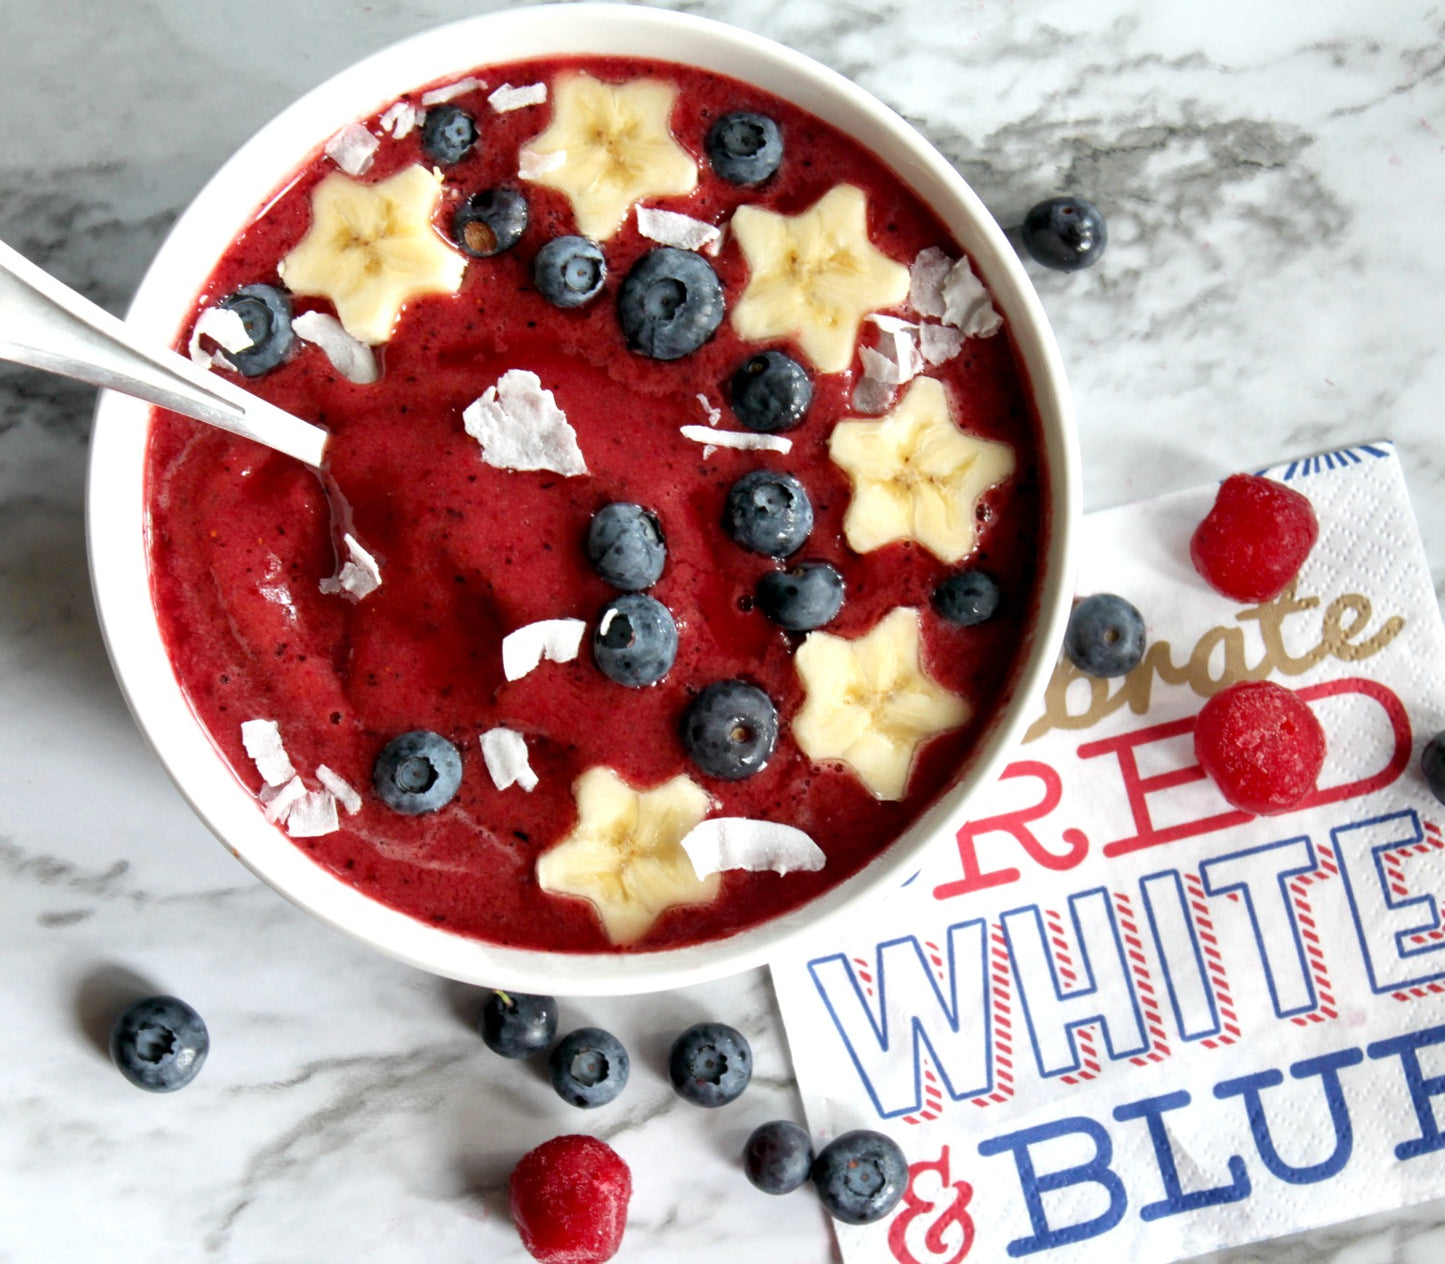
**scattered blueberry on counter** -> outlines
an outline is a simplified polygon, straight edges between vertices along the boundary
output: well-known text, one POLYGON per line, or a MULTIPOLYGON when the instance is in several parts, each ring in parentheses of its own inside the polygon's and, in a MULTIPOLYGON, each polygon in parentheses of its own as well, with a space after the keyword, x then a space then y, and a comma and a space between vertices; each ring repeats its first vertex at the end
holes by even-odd
POLYGON ((586 541, 587 556, 600 577, 613 587, 622 591, 638 591, 648 588, 661 577, 666 558, 666 547, 656 515, 632 502, 614 502, 604 506, 595 513, 590 521, 586 541))
POLYGON ((378 755, 373 768, 373 788, 385 805, 402 814, 415 815, 438 810, 451 800, 460 785, 462 770, 460 753, 455 745, 440 735, 426 730, 413 730, 390 740, 378 755))
POLYGON ((453 235, 458 246, 468 255, 475 258, 488 258, 502 253, 514 246, 526 230, 529 220, 529 208, 525 197, 516 190, 504 187, 480 190, 458 206, 453 217, 453 235))
POLYGON ((780 128, 771 117, 752 112, 735 112, 723 116, 710 128, 704 143, 706 154, 713 169, 721 178, 734 185, 749 186, 758 184, 770 177, 781 164, 784 148, 780 128))
POLYGON ((663 245, 646 253, 631 267, 619 290, 618 318, 628 348, 657 360, 672 361, 694 352, 712 337, 722 320, 725 308, 722 286, 710 264, 696 252, 663 245))
POLYGON ((778 717, 775 705, 763 690, 744 681, 733 679, 714 683, 704 688, 689 705, 682 719, 682 740, 687 753, 700 770, 711 776, 730 781, 742 780, 760 771, 771 757, 778 735, 778 717))
POLYGON ((480 1033, 486 1046, 504 1058, 515 1059, 527 1058, 547 1050, 556 1034, 558 1023, 558 1007, 554 997, 493 989, 483 1004, 479 1024, 480 1033))
POLYGON ((1059 271, 1076 271, 1094 264, 1103 253, 1107 242, 1107 233, 1104 217, 1093 203, 1074 197, 1054 197, 1039 203, 1030 209, 1021 228, 1023 242, 1030 255, 1042 265, 1059 271))
POLYGON ((847 1224, 867 1224, 882 1218, 897 1204, 908 1182, 909 1174, 907 1162, 898 1144, 885 1135, 871 1130, 855 1130, 840 1135, 823 1149, 812 1163, 811 1175, 820 1200, 831 1216, 847 1224))
POLYGON ((466 111, 451 104, 442 104, 427 110, 422 126, 421 143, 424 154, 434 162, 444 165, 452 165, 464 159, 476 144, 478 133, 474 118, 466 111))
POLYGON ((534 282, 542 297, 557 307, 570 308, 583 305, 599 293, 606 279, 607 267, 601 247, 589 238, 568 235, 551 239, 542 246, 534 260, 533 273, 534 282))
POLYGON ((771 620, 789 631, 811 631, 828 623, 839 613, 844 601, 844 582, 838 571, 827 562, 811 561, 798 564, 785 571, 769 571, 759 581, 756 591, 756 606, 771 620))
POLYGON ((694 1025, 679 1035, 671 1047, 668 1070, 672 1085, 683 1099, 701 1107, 715 1108, 736 1100, 750 1083, 752 1069, 751 1049, 745 1037, 730 1026, 715 1022, 702 1022, 694 1025))
POLYGON ((731 407, 739 422, 748 430, 759 433, 774 433, 793 429, 805 419, 813 398, 813 386, 807 370, 796 360, 780 351, 770 350, 749 356, 733 374, 729 382, 731 407))
POLYGON ((607 604, 599 620, 592 639, 593 655, 599 669, 613 681, 628 687, 639 688, 654 684, 664 678, 675 661, 678 645, 677 626, 666 606, 652 597, 639 593, 624 593, 607 604))
POLYGON ((252 346, 236 352, 222 350, 221 354, 245 377, 257 377, 279 366, 288 356, 295 342, 292 324, 292 308, 289 295, 277 287, 264 284, 250 284, 242 287, 219 301, 218 307, 237 312, 252 346))
POLYGON ((1145 647, 1145 623, 1138 609, 1125 599, 1115 594, 1099 593, 1084 599, 1073 608, 1065 634, 1064 647, 1070 660, 1081 671, 1090 676, 1108 678, 1125 675, 1141 662, 1145 647))
POLYGON ((775 1195, 786 1194, 800 1187, 809 1177, 814 1157, 809 1135, 801 1126, 789 1120, 775 1120, 763 1124, 755 1129, 746 1142, 743 1157, 745 1174, 751 1183, 762 1192, 775 1195))
POLYGON ((788 556, 802 546, 813 528, 814 516, 811 502, 803 485, 793 475, 759 468, 744 475, 729 488, 725 504, 723 525, 729 536, 743 548, 760 555, 780 558, 788 556))
POLYGON ((562 1099, 581 1108, 599 1107, 613 1101, 625 1088, 630 1072, 629 1054, 618 1039, 603 1029, 587 1027, 572 1031, 554 1047, 549 1057, 549 1069, 553 1088, 562 1099))
POLYGON ((129 1082, 149 1092, 172 1092, 189 1084, 201 1070, 209 1050, 209 1033, 201 1017, 190 1005, 172 996, 156 996, 137 1001, 120 1014, 113 1025, 109 1045, 111 1056, 116 1066, 129 1082))

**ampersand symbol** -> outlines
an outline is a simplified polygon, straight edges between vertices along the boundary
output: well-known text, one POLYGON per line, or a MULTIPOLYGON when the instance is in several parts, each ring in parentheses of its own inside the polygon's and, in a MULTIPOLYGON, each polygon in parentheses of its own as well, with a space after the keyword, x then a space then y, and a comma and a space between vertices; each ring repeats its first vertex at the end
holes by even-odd
POLYGON ((890 1223, 888 1238, 889 1247, 898 1264, 960 1264, 969 1254, 974 1238, 974 1224, 967 1211, 973 1190, 967 1181, 950 1182, 949 1151, 946 1145, 937 1160, 910 1164, 910 1180, 903 1196, 903 1208, 890 1223), (915 1247, 925 1252, 922 1256, 915 1253, 915 1247))

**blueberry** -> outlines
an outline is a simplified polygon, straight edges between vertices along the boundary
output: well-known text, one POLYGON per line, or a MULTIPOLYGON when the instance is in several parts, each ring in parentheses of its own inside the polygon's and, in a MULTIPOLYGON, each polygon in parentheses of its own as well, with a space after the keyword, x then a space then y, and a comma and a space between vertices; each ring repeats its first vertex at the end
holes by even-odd
POLYGON ((801 364, 781 351, 769 350, 749 357, 735 371, 730 381, 730 393, 733 412, 744 427, 757 433, 772 433, 790 430, 803 421, 812 402, 813 386, 807 371, 801 364))
POLYGON ((1429 788, 1438 800, 1445 803, 1445 731, 1436 734, 1424 748, 1421 757, 1421 770, 1429 788))
POLYGON ((964 570, 951 573, 933 589, 932 605, 942 619, 959 626, 974 626, 988 621, 997 611, 1000 600, 999 586, 992 576, 980 570, 964 570))
POLYGON ((885 1216, 898 1202, 908 1182, 909 1175, 907 1162, 898 1144, 884 1134, 868 1130, 855 1130, 840 1135, 820 1152, 813 1163, 811 1175, 821 1202, 830 1215, 847 1224, 871 1223, 885 1216))
POLYGON ((1125 599, 1113 594, 1101 593, 1086 598, 1073 608, 1065 634, 1064 647, 1069 658, 1080 671, 1095 677, 1115 677, 1127 674, 1141 661, 1145 646, 1145 626, 1140 611, 1125 599))
POLYGON ((723 524, 730 537, 743 548, 762 555, 780 558, 795 552, 806 540, 813 527, 813 511, 807 492, 797 479, 788 474, 766 470, 756 470, 742 476, 731 486, 726 499, 723 524))
POLYGON ((813 1153, 808 1133, 800 1126, 789 1120, 774 1120, 758 1126, 749 1137, 744 1148, 744 1170, 750 1182, 762 1192, 778 1195, 789 1193, 803 1184, 808 1178, 813 1160, 813 1153))
POLYGON ((785 571, 772 571, 762 577, 756 588, 756 605, 770 619, 789 631, 810 631, 831 621, 838 613, 844 601, 844 583, 838 571, 827 562, 802 562, 785 571))
POLYGON ((666 557, 666 550, 657 518, 639 505, 628 502, 615 502, 604 506, 593 515, 587 532, 586 549, 589 560, 603 580, 621 591, 638 591, 650 587, 661 575, 666 557))
POLYGON ((1023 241, 1030 255, 1040 264, 1060 271, 1076 271, 1091 265, 1103 254, 1108 239, 1104 218, 1096 206, 1082 199, 1071 197, 1054 197, 1035 205, 1026 215, 1021 231, 1023 241))
POLYGON ((724 180, 739 186, 755 185, 768 178, 777 170, 783 155, 783 142, 777 122, 767 116, 749 112, 737 112, 723 116, 710 128, 705 141, 705 151, 714 171, 724 180))
POLYGON ((654 598, 640 593, 625 593, 609 603, 602 613, 592 640, 593 654, 599 669, 613 681, 634 688, 650 685, 662 679, 672 667, 679 646, 676 625, 668 609, 654 598))
POLYGON ((449 165, 459 162, 471 151, 479 135, 473 116, 459 107, 447 103, 430 108, 426 113, 421 132, 421 146, 426 156, 436 163, 449 165))
POLYGON ((220 353, 245 377, 256 377, 274 369, 286 359, 295 341, 292 326, 292 307, 287 293, 273 286, 262 284, 250 284, 220 300, 219 307, 237 312, 252 346, 241 351, 220 353))
POLYGON ((543 245, 534 260, 533 277, 538 290, 547 301, 559 307, 568 308, 580 306, 596 296, 606 279, 607 267, 601 248, 595 241, 581 236, 562 236, 550 240, 543 245))
POLYGON ((549 1056, 550 1080, 557 1094, 572 1105, 584 1108, 598 1107, 614 1100, 626 1086, 630 1069, 630 1059, 624 1047, 614 1036, 602 1029, 589 1027, 572 1031, 556 1045, 549 1056))
POLYGON ((479 1025, 481 1035, 488 1048, 506 1058, 517 1059, 530 1057, 547 1049, 555 1036, 558 1024, 558 1008, 554 997, 499 990, 493 990, 483 1005, 479 1025))
POLYGON ((619 322, 629 349, 662 361, 676 360, 695 351, 713 335, 724 315, 723 289, 711 265, 696 252, 665 246, 651 250, 635 263, 621 285, 618 300, 619 322))
POLYGON ((424 730, 414 730, 391 739, 378 755, 373 768, 373 786, 377 794, 388 807, 405 814, 415 815, 437 810, 450 801, 459 787, 462 772, 460 754, 456 746, 436 733, 424 730))
POLYGON ((671 1047, 668 1069, 671 1081, 678 1094, 695 1105, 711 1108, 724 1105, 736 1099, 749 1086, 752 1070, 751 1049, 745 1037, 733 1028, 717 1022, 702 1022, 694 1025, 679 1035, 671 1047))
POLYGON ((525 232, 529 221, 529 208, 525 197, 514 189, 499 187, 479 191, 458 206, 453 217, 453 235, 460 248, 467 254, 476 258, 493 257, 513 247, 525 232))
POLYGON ((155 996, 135 1002, 118 1016, 112 1028, 109 1045, 112 1059, 125 1078, 138 1087, 153 1092, 170 1092, 182 1088, 193 1080, 204 1064, 209 1048, 209 1035, 203 1020, 191 1006, 172 996, 155 996))
POLYGON ((734 679, 713 683, 702 690, 689 705, 682 719, 682 738, 685 749, 698 768, 708 775, 730 781, 742 780, 762 770, 771 756, 778 736, 778 718, 775 706, 764 691, 743 681, 734 679))

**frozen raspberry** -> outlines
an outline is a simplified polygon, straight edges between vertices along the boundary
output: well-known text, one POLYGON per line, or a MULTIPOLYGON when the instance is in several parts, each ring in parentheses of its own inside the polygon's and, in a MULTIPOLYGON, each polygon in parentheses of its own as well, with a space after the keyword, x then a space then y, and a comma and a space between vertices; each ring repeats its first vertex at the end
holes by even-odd
POLYGON ((509 1183, 510 1210, 525 1247, 534 1258, 548 1264, 600 1264, 614 1257, 622 1241, 632 1182, 628 1166, 610 1146, 594 1137, 573 1134, 555 1137, 524 1155, 512 1172, 509 1183))
POLYGON ((1315 788, 1325 755, 1325 734, 1313 711, 1292 691, 1269 681, 1246 681, 1227 687, 1207 701, 1196 719, 1194 734, 1196 760, 1234 807, 1259 815, 1279 814, 1296 806, 1315 788))
POLYGON ((1278 596, 1297 574, 1318 537, 1318 522, 1309 500, 1299 492, 1267 478, 1238 473, 1223 481, 1213 506, 1191 537, 1190 556, 1198 572, 1215 590, 1235 600, 1253 603, 1268 602, 1278 596))

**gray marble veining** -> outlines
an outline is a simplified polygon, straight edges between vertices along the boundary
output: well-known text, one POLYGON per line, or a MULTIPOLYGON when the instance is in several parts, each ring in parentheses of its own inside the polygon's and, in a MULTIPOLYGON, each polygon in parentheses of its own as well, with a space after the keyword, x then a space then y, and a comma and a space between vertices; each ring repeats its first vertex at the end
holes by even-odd
MULTIPOLYGON (((812 1198, 763 1199, 744 1185, 736 1157, 753 1124, 800 1111, 778 1015, 763 972, 652 998, 563 1002, 564 1023, 607 1025, 633 1048, 634 1082, 623 1101, 582 1121, 566 1113, 534 1067, 499 1065, 473 1035, 476 994, 381 958, 290 908, 214 845, 138 738, 106 661, 86 578, 82 497, 92 391, 0 365, 0 854, 0 949, 7 1090, 0 1102, 0 1260, 87 1261, 160 1254, 225 1262, 526 1260, 505 1208, 505 1176, 521 1151, 563 1128, 594 1127, 631 1161, 639 1181, 624 1259, 821 1264, 834 1256, 826 1221, 812 1198), (171 1099, 136 1094, 106 1064, 105 1030, 119 1000, 153 989, 190 997, 210 1021, 215 1046, 202 1080, 171 1099), (679 1104, 664 1079, 665 1049, 675 1031, 707 1015, 733 1021, 754 1041, 759 1075, 742 1105, 714 1115, 679 1104)), ((1438 439, 1445 260, 1430 231, 1445 196, 1445 12, 1431 3, 1154 6, 1131 0, 883 2, 689 0, 673 5, 783 41, 851 77, 898 110, 954 162, 1005 226, 1047 192, 1091 195, 1109 214, 1111 245, 1099 269, 1074 276, 1032 273, 1063 349, 1077 398, 1088 506, 1101 507, 1304 452, 1386 435, 1398 440, 1439 590, 1445 583, 1445 465, 1438 439)), ((302 90, 393 38, 497 4, 386 0, 369 5, 8 0, 0 59, 0 236, 111 310, 122 311, 171 220, 226 155, 302 90)), ((1445 1207, 1434 1204, 1211 1257, 1215 1264, 1399 1264, 1438 1257, 1445 1242, 1445 1207)))

